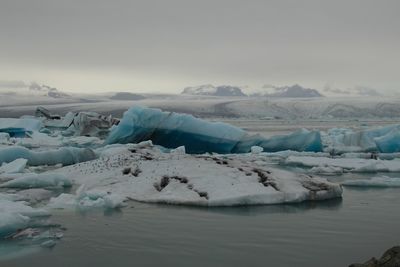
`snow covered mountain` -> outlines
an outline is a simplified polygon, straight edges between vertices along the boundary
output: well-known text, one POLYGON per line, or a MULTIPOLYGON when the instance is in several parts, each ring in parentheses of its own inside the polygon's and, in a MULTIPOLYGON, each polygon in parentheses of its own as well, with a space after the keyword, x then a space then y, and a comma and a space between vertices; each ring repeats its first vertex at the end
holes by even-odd
POLYGON ((183 90, 182 94, 197 95, 201 95, 220 96, 246 96, 239 87, 226 85, 216 86, 214 86, 210 84, 206 85, 203 85, 191 87, 187 87, 183 90))
POLYGON ((351 96, 372 97, 380 97, 385 95, 381 93, 376 89, 370 87, 362 86, 356 86, 353 88, 340 89, 329 85, 326 85, 323 90, 325 95, 330 96, 345 96, 343 97, 351 96))
POLYGON ((70 97, 69 95, 61 91, 56 88, 45 85, 40 85, 34 81, 29 85, 22 82, 16 86, 16 84, 3 84, 5 83, 0 84, 0 95, 17 96, 24 96, 39 97, 62 98, 70 97))
POLYGON ((38 83, 34 82, 27 84, 23 82, 19 83, 0 83, 0 105, 5 106, 19 105, 30 104, 43 104, 48 103, 75 102, 78 100, 73 97, 63 92, 56 88, 46 85, 39 85, 38 83))
POLYGON ((319 93, 316 89, 305 88, 297 84, 290 86, 284 86, 280 87, 271 85, 265 85, 262 90, 259 91, 251 94, 251 96, 262 96, 277 97, 298 98, 320 97, 323 97, 323 95, 319 93))
POLYGON ((28 86, 29 91, 35 91, 42 95, 46 96, 46 95, 53 98, 60 98, 69 97, 69 95, 60 91, 56 88, 51 87, 46 85, 40 85, 34 82, 32 82, 29 87, 28 86))

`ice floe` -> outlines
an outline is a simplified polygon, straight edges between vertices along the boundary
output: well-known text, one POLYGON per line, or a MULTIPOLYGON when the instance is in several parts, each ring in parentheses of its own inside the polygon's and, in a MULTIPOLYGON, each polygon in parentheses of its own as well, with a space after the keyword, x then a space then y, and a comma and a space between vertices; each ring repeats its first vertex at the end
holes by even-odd
POLYGON ((87 148, 83 148, 65 147, 53 150, 41 151, 36 151, 30 150, 26 148, 17 146, 12 147, 0 148, 0 164, 4 163, 8 163, 20 158, 27 159, 29 165, 55 165, 60 163, 64 165, 69 165, 84 161, 91 160, 95 158, 95 154, 92 149, 87 148))
POLYGON ((388 160, 353 158, 334 158, 322 157, 296 156, 289 156, 284 162, 284 164, 305 167, 322 167, 341 168, 345 171, 350 172, 400 172, 400 160, 396 159, 392 160, 388 160))
POLYGON ((248 160, 249 155, 196 155, 169 153, 163 153, 157 147, 153 147, 147 142, 147 147, 138 148, 138 146, 128 144, 124 146, 112 147, 103 151, 101 157, 95 160, 65 167, 54 171, 56 173, 62 173, 72 179, 75 184, 85 184, 85 194, 78 193, 74 196, 61 195, 61 202, 56 198, 49 202, 51 206, 57 207, 59 203, 71 203, 76 206, 76 201, 89 200, 89 205, 98 205, 92 201, 108 201, 103 197, 114 196, 118 199, 129 199, 138 201, 177 204, 216 206, 271 204, 299 202, 309 200, 322 200, 341 196, 342 191, 339 185, 330 183, 323 179, 303 174, 297 174, 274 168, 264 166, 262 162, 248 160), (102 194, 89 194, 94 191, 102 194))
POLYGON ((48 211, 41 209, 36 209, 31 207, 27 205, 23 202, 16 202, 9 200, 0 198, 0 238, 6 237, 16 232, 17 230, 27 228, 32 222, 35 217, 41 217, 50 215, 48 211))
POLYGON ((50 172, 51 173, 44 173, 38 174, 32 173, 23 175, 19 177, 13 179, 7 182, 0 184, 0 188, 37 188, 60 187, 71 187, 72 184, 70 179, 64 175, 50 172))
POLYGON ((376 187, 380 188, 393 187, 400 187, 400 178, 393 178, 385 176, 381 176, 383 177, 374 177, 370 179, 363 179, 349 180, 342 182, 342 185, 346 186, 359 187, 376 187))

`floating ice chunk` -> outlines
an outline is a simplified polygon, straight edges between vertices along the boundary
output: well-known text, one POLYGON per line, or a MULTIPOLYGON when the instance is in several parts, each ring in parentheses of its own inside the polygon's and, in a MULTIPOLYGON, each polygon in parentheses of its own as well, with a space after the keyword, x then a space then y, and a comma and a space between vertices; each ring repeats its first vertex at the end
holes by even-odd
POLYGON ((27 163, 27 159, 17 159, 9 163, 3 163, 3 164, 0 168, 0 174, 4 173, 8 174, 13 173, 18 173, 22 172, 25 168, 27 163))
POLYGON ((343 170, 341 167, 327 166, 317 166, 319 167, 315 167, 311 168, 309 172, 312 173, 323 175, 339 175, 343 174, 343 170))
POLYGON ((10 137, 9 133, 1 132, 0 133, 0 144, 9 144, 10 137))
POLYGON ((400 133, 400 125, 391 125, 389 126, 363 130, 355 132, 348 129, 333 129, 329 130, 326 139, 327 146, 337 152, 359 152, 363 151, 367 152, 374 151, 385 153, 400 152, 400 144, 398 140, 400 133))
POLYGON ((34 204, 35 204, 44 200, 46 200, 50 199, 53 194, 51 191, 41 188, 34 188, 30 189, 22 190, 18 191, 15 195, 18 197, 18 200, 28 201, 29 203, 34 204))
POLYGON ((124 202, 126 198, 120 195, 109 193, 105 191, 99 190, 92 190, 84 192, 81 192, 82 189, 78 189, 76 195, 68 194, 64 193, 55 198, 51 198, 48 207, 55 209, 72 209, 85 210, 89 209, 98 208, 111 209, 120 208, 124 206, 124 202))
POLYGON ((256 154, 262 153, 264 149, 262 147, 256 146, 252 146, 251 149, 251 153, 256 154))
POLYGON ((400 128, 396 128, 392 130, 392 131, 385 135, 381 137, 375 138, 374 140, 380 152, 391 153, 400 152, 400 128))
POLYGON ((35 174, 27 174, 4 183, 0 185, 0 187, 5 188, 37 188, 58 187, 69 187, 72 185, 71 180, 62 174, 50 173, 35 174))
MULTIPOLYGON (((0 216, 0 238, 3 238, 15 232, 19 229, 22 229, 27 227, 30 220, 30 218, 17 213, 12 213, 8 212, 6 213, 1 213, 0 216)), ((0 201, 0 210, 1 208, 1 199, 0 201)))
POLYGON ((64 165, 69 165, 90 160, 97 158, 95 154, 92 149, 86 148, 74 148, 72 147, 38 152, 32 151, 26 148, 22 147, 15 146, 15 147, 0 148, 0 163, 8 163, 13 161, 19 158, 27 159, 29 165, 33 166, 44 165, 55 165, 60 163, 64 165))
POLYGON ((39 132, 33 132, 29 134, 28 134, 27 138, 19 138, 17 139, 15 144, 19 146, 22 146, 28 148, 32 148, 51 147, 57 147, 61 146, 62 142, 61 141, 61 137, 54 137, 50 136, 47 134, 39 132))
POLYGON ((338 167, 344 170, 354 172, 400 172, 400 160, 376 160, 370 159, 352 158, 334 158, 318 157, 320 158, 306 156, 302 157, 298 156, 289 156, 284 162, 284 164, 305 167, 314 167, 325 166, 338 167))
POLYGON ((179 147, 175 148, 177 149, 173 149, 169 152, 171 153, 176 154, 180 155, 178 154, 182 155, 186 154, 186 151, 185 146, 181 146, 179 147))
POLYGON ((63 193, 56 197, 51 198, 47 206, 48 208, 57 209, 75 209, 77 205, 77 197, 75 196, 76 195, 63 193))
POLYGON ((14 202, 10 200, 0 198, 0 238, 4 238, 11 234, 15 233, 17 230, 22 229, 28 227, 31 221, 31 217, 44 216, 49 216, 49 213, 47 211, 40 209, 35 209, 31 207, 26 205, 22 202, 14 202))
POLYGON ((206 152, 229 153, 231 152, 239 140, 243 138, 247 133, 243 130, 225 123, 211 122, 207 122, 189 115, 164 112, 158 109, 154 109, 139 107, 133 107, 124 113, 123 118, 117 127, 113 128, 106 141, 107 144, 120 143, 136 143, 148 140, 152 140, 154 144, 160 145, 169 148, 175 148, 184 145, 188 153, 202 153, 206 152))
POLYGON ((102 190, 91 190, 84 192, 80 193, 80 198, 79 196, 78 202, 79 208, 83 209, 88 208, 99 208, 112 209, 119 208, 124 206, 124 202, 127 198, 125 197, 102 190))
POLYGON ((361 187, 400 187, 400 178, 394 178, 383 176, 381 177, 374 177, 370 179, 365 179, 349 180, 342 183, 342 185, 346 186, 361 187))
POLYGON ((94 147, 98 147, 102 145, 103 143, 104 142, 97 137, 82 136, 78 136, 76 137, 69 138, 63 141, 63 145, 65 146, 80 147, 89 147, 93 148, 94 147))
POLYGON ((18 196, 14 194, 0 193, 0 201, 3 200, 7 200, 14 201, 18 199, 18 196))
POLYGON ((0 218, 2 213, 17 213, 30 217, 36 217, 49 216, 50 214, 46 211, 42 209, 36 209, 29 206, 24 202, 15 202, 8 200, 4 199, 0 200, 0 218))
POLYGON ((0 118, 0 132, 4 132, 8 133, 11 137, 25 137, 26 133, 28 132, 39 131, 43 126, 42 122, 40 120, 32 118, 22 118, 18 119, 10 118, 0 118))
POLYGON ((289 135, 275 136, 268 139, 257 144, 258 146, 263 147, 264 151, 269 152, 275 152, 287 150, 299 151, 312 152, 322 152, 323 150, 322 142, 320 133, 317 131, 310 131, 305 129, 301 129, 289 135))

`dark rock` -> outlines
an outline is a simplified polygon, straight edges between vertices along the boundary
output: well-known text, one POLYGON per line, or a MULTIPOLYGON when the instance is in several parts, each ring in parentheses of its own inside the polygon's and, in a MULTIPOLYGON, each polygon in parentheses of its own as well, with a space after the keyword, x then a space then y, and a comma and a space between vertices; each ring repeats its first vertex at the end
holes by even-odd
POLYGON ((400 267, 400 246, 395 246, 385 252, 382 257, 378 260, 375 258, 373 258, 366 262, 362 264, 352 264, 348 267, 400 267))

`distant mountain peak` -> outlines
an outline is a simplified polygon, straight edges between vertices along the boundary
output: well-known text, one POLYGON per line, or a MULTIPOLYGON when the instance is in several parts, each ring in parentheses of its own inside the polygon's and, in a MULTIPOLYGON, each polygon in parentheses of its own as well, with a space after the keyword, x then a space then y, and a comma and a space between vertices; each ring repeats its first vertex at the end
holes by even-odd
POLYGON ((47 94, 47 96, 54 98, 58 98, 69 97, 69 95, 58 90, 57 88, 51 87, 47 85, 39 85, 38 83, 34 82, 32 82, 29 87, 29 90, 43 92, 47 94))
POLYGON ((319 91, 315 89, 301 87, 299 84, 295 84, 291 86, 284 86, 278 87, 280 86, 267 85, 263 86, 263 90, 259 92, 251 94, 253 95, 251 96, 262 96, 277 97, 298 98, 302 98, 302 97, 306 98, 313 97, 323 97, 323 95, 319 93, 319 91))
POLYGON ((243 93, 241 88, 236 86, 224 85, 218 86, 214 86, 210 84, 205 84, 207 85, 203 85, 191 87, 185 87, 181 94, 198 95, 220 96, 245 96, 247 95, 243 93))

